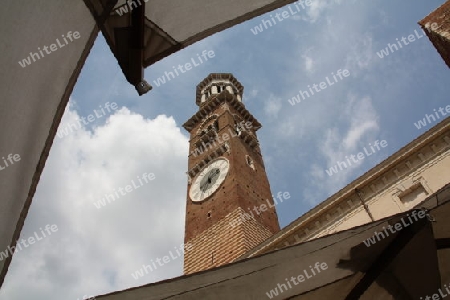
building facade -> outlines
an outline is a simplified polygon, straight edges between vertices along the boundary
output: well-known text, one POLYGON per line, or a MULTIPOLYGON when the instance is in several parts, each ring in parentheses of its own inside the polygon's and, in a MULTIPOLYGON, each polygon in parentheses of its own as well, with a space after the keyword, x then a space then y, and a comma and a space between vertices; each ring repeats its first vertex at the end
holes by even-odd
POLYGON ((242 103, 243 87, 231 74, 221 74, 213 73, 206 78, 197 86, 196 100, 199 110, 183 126, 190 134, 190 143, 188 163, 188 177, 185 232, 185 243, 191 250, 184 253, 184 273, 188 274, 227 264, 249 251, 280 230, 277 216, 256 133, 262 126, 242 103), (250 210, 256 206, 265 208, 264 214, 256 214, 250 210))

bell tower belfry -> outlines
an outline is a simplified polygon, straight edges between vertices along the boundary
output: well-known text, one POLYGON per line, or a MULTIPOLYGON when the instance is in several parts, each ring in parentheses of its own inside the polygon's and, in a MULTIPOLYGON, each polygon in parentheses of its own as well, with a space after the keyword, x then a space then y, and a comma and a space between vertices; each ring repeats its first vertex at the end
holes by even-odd
POLYGON ((197 86, 196 95, 196 103, 200 109, 183 126, 190 134, 190 142, 188 164, 188 178, 185 235, 185 243, 190 245, 190 251, 186 251, 184 257, 184 273, 188 274, 230 263, 280 230, 277 216, 256 133, 262 126, 242 104, 243 87, 231 73, 212 73, 197 86))

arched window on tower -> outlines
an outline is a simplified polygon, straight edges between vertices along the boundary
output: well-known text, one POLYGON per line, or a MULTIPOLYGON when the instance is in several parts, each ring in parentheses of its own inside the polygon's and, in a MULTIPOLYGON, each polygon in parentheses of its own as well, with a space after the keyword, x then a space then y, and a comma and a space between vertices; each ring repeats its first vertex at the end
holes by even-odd
POLYGON ((210 88, 208 88, 204 90, 205 98, 207 99, 211 94, 210 88))
POLYGON ((255 168, 253 159, 248 155, 246 155, 246 162, 247 164, 251 169, 255 171, 255 168))
POLYGON ((219 131, 219 124, 217 119, 213 124, 213 126, 216 131, 219 131))
POLYGON ((244 130, 246 129, 241 126, 243 121, 242 118, 235 114, 233 114, 234 122, 235 122, 234 126, 235 132, 239 135, 241 135, 242 131, 246 131, 244 130))
POLYGON ((235 126, 235 130, 238 136, 240 136, 242 132, 242 131, 241 127, 237 124, 235 126))
POLYGON ((226 89, 226 85, 223 83, 218 83, 220 84, 216 84, 216 89, 218 94, 219 94, 225 90, 226 89))

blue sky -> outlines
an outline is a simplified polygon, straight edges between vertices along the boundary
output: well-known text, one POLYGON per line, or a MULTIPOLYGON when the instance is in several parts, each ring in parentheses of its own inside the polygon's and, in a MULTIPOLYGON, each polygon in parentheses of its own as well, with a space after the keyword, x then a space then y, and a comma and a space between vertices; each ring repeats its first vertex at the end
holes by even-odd
POLYGON ((107 102, 117 102, 118 109, 61 138, 56 138, 22 233, 23 238, 33 235, 37 228, 50 224, 58 224, 58 232, 15 255, 0 295, 0 299, 80 299, 85 295, 98 295, 182 275, 182 258, 136 280, 130 274, 157 257, 161 257, 183 242, 187 177, 188 133, 180 126, 199 109, 195 104, 195 86, 210 73, 221 72, 233 73, 244 87, 244 105, 263 125, 258 135, 272 192, 288 191, 292 198, 277 206, 280 225, 285 226, 410 142, 437 122, 419 130, 413 124, 436 109, 450 105, 448 101, 450 72, 426 35, 382 59, 376 54, 388 44, 412 34, 424 35, 416 23, 445 1, 436 1, 364 1, 314 0, 309 8, 284 20, 256 35, 250 30, 277 12, 272 12, 216 34, 158 62, 145 70, 145 79, 153 85, 153 90, 141 97, 126 81, 102 36, 97 39, 78 80, 60 128, 76 122, 77 117, 86 117, 107 102), (366 158, 359 164, 330 176, 324 171, 346 156, 360 152, 376 140, 386 140, 388 146, 366 158), (125 185, 146 172, 155 173, 155 179, 98 210, 93 204, 105 194, 125 185), (212 50, 216 55, 197 67, 158 87, 152 82, 177 65, 186 63, 204 50, 212 50), (347 69, 351 75, 293 106, 287 101, 309 86, 323 81, 339 70, 347 69))

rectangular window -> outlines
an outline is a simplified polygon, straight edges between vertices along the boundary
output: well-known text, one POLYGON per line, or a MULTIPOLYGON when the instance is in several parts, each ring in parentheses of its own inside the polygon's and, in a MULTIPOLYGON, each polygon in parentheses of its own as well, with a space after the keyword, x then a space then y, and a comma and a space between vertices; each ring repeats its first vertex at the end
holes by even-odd
POLYGON ((398 196, 401 201, 405 206, 409 207, 413 207, 418 204, 424 200, 425 200, 428 195, 427 191, 425 189, 421 183, 420 182, 418 183, 413 185, 408 189, 403 192, 399 195, 398 196))

